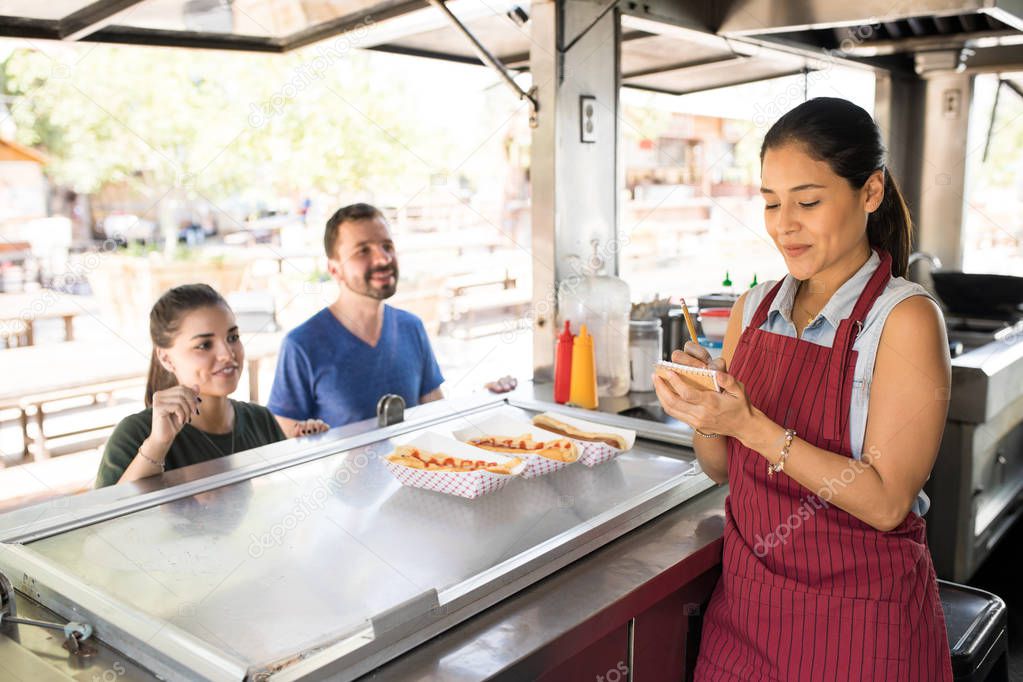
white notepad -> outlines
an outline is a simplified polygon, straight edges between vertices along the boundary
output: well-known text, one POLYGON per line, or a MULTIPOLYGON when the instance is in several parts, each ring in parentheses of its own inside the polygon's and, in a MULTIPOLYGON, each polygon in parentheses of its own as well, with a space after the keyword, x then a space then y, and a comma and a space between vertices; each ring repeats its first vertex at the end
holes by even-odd
POLYGON ((708 390, 721 391, 716 379, 716 370, 704 368, 697 368, 667 361, 657 361, 654 366, 655 373, 662 375, 666 372, 672 372, 680 378, 688 385, 701 390, 708 390))

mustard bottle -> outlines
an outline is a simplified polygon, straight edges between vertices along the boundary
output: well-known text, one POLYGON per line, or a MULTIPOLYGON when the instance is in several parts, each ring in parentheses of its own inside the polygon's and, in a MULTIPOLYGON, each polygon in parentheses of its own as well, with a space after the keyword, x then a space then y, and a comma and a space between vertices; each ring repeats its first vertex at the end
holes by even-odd
POLYGON ((573 343, 569 404, 588 409, 596 409, 598 405, 597 392, 597 382, 593 339, 584 323, 573 343))

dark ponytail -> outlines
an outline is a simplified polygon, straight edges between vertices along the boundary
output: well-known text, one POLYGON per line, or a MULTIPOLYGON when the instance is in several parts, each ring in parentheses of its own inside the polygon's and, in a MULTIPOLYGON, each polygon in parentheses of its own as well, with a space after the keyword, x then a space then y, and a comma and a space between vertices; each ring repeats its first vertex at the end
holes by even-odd
POLYGON ((145 406, 151 407, 154 393, 177 385, 176 377, 162 366, 157 356, 157 348, 170 348, 180 328, 180 324, 185 314, 200 308, 221 305, 228 308, 227 302, 216 290, 205 284, 189 284, 172 288, 163 294, 154 305, 150 313, 150 333, 153 347, 145 392, 145 406))
POLYGON ((906 275, 911 244, 912 224, 909 210, 895 180, 886 166, 886 153, 878 126, 864 109, 842 98, 820 97, 808 100, 783 115, 766 133, 760 156, 762 163, 766 150, 796 143, 813 159, 826 162, 835 174, 845 179, 855 191, 861 189, 875 171, 882 170, 884 174, 884 198, 878 209, 869 216, 867 226, 868 241, 872 247, 888 252, 892 258, 892 275, 899 277, 906 275))
POLYGON ((885 167, 884 197, 878 209, 869 215, 867 226, 869 244, 888 252, 892 258, 892 275, 898 277, 905 277, 908 269, 908 259, 911 248, 911 235, 912 225, 910 212, 896 181, 890 172, 885 167))

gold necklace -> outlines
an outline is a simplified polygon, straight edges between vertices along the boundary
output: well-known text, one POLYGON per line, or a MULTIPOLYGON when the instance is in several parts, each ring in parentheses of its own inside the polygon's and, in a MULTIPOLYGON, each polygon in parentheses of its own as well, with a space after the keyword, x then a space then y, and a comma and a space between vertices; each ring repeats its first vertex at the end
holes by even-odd
MULTIPOLYGON (((823 305, 820 310, 815 313, 811 312, 805 305, 801 304, 800 303, 799 307, 802 311, 808 315, 811 321, 817 317, 826 305, 826 302, 824 307, 823 305)), ((797 299, 802 287, 802 281, 797 288, 796 297, 797 299)))

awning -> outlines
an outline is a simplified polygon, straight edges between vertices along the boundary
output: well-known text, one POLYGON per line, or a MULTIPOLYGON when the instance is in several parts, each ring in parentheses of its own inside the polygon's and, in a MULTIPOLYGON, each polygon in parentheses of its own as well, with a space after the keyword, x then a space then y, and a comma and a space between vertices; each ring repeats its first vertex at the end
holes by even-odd
MULTIPOLYGON (((368 49, 473 64, 481 63, 471 45, 441 12, 421 0, 101 0, 95 3, 84 0, 0 0, 0 35, 8 37, 271 52, 281 53, 344 34, 350 45, 368 49)), ((714 35, 709 27, 683 28, 678 25, 626 13, 622 18, 621 74, 623 86, 679 94, 793 74, 810 69, 807 58, 714 35)), ((530 46, 529 5, 502 0, 454 0, 446 4, 465 26, 507 67, 514 71, 528 71, 530 46)))

